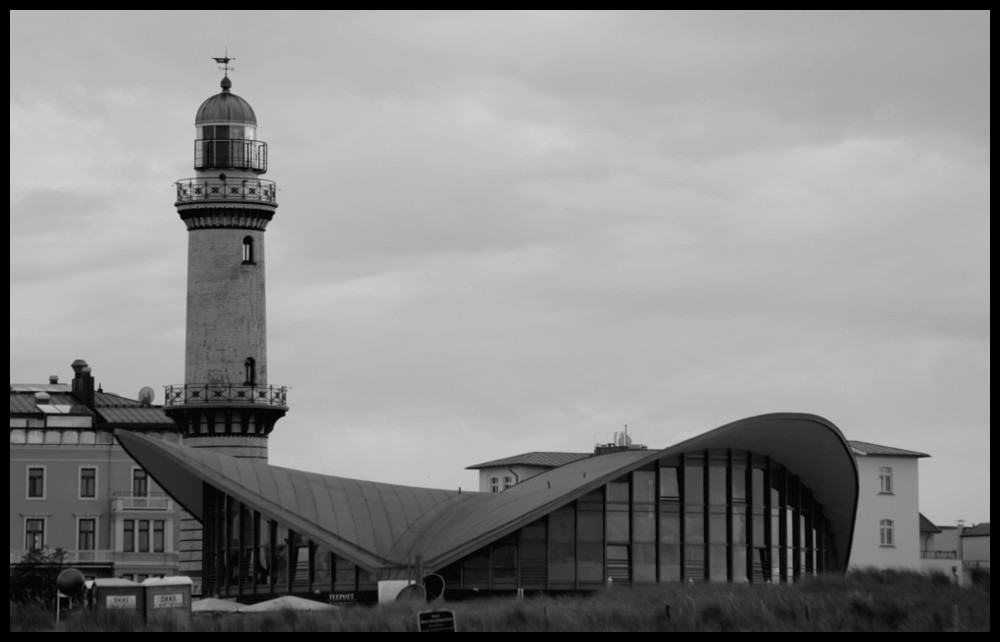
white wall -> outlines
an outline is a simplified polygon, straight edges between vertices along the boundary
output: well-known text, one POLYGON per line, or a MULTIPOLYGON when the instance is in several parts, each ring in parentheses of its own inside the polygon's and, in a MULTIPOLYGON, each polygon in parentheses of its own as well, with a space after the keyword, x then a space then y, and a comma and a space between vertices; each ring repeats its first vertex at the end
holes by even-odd
POLYGON ((918 472, 918 459, 911 457, 856 456, 859 472, 859 497, 854 536, 849 566, 854 567, 905 568, 917 570, 921 568, 919 521, 918 472), (880 489, 879 469, 885 465, 893 469, 893 494, 881 494, 880 489), (892 547, 881 546, 880 522, 885 519, 893 520, 894 527, 894 542, 892 547))

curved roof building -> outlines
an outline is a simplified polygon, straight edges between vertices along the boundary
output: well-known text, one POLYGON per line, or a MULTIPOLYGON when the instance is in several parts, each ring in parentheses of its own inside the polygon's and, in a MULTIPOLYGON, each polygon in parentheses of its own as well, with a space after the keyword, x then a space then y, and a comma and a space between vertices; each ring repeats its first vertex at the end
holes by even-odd
POLYGON ((841 431, 828 421, 815 415, 783 413, 742 419, 661 450, 622 450, 569 462, 495 494, 428 489, 343 478, 283 468, 123 432, 117 436, 123 447, 178 501, 203 524, 203 592, 253 601, 287 593, 359 602, 374 595, 377 581, 435 572, 443 578, 450 595, 467 591, 584 590, 613 582, 633 584, 680 581, 780 582, 823 571, 843 571, 849 558, 858 494, 856 461, 841 431))

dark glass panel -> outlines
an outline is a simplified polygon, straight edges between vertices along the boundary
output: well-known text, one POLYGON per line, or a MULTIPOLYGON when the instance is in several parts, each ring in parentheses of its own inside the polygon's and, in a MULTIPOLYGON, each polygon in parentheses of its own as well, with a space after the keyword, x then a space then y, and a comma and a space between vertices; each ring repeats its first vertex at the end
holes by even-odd
POLYGON ((577 549, 577 559, 578 581, 581 583, 600 583, 604 581, 604 544, 601 542, 588 542, 578 544, 577 549))
POLYGON ((728 581, 727 559, 728 548, 723 545, 713 545, 709 547, 709 579, 713 582, 724 582, 728 581))
POLYGON ((705 500, 704 491, 704 481, 703 460, 699 459, 686 459, 684 470, 684 492, 685 502, 688 506, 703 505, 705 500))
POLYGON ((731 547, 733 583, 744 583, 747 581, 746 558, 746 546, 735 546, 731 547))
POLYGON ((579 542, 604 542, 604 525, 603 511, 580 511, 577 515, 577 536, 579 542))
POLYGON ((655 471, 651 470, 638 470, 633 473, 633 501, 639 503, 650 503, 655 501, 655 471))
POLYGON ((549 539, 553 542, 575 542, 575 510, 573 506, 568 506, 553 511, 549 516, 549 539))
POLYGON ((628 503, 629 499, 629 489, 628 476, 607 484, 607 499, 608 503, 628 503))
POLYGON ((665 510, 662 511, 660 517, 660 542, 666 544, 676 544, 681 542, 680 525, 680 514, 676 512, 677 508, 673 506, 674 510, 669 512, 665 510))
POLYGON ((704 521, 704 515, 700 512, 686 512, 685 517, 684 529, 685 531, 685 542, 692 544, 702 544, 705 542, 704 521))
POLYGON ((314 553, 314 569, 312 587, 314 591, 331 591, 333 587, 333 581, 334 571, 332 554, 328 551, 317 547, 314 553))
POLYGON ((643 542, 647 542, 651 543, 656 541, 656 533, 655 512, 651 509, 644 509, 636 508, 633 517, 634 521, 633 542, 638 543, 643 542))
POLYGON ((660 547, 660 582, 681 581, 680 546, 676 544, 662 544, 660 547))
POLYGON ((633 558, 633 573, 632 580, 636 583, 656 583, 656 549, 655 544, 649 544, 634 544, 632 548, 633 558))
POLYGON ((606 530, 608 542, 627 542, 630 540, 629 517, 629 513, 626 506, 618 508, 614 505, 610 505, 607 514, 607 526, 606 530))
POLYGON ((709 504, 714 505, 726 505, 726 472, 725 463, 712 460, 709 469, 709 504))
POLYGON ((660 469, 660 494, 661 498, 679 500, 680 496, 679 485, 679 469, 675 467, 665 467, 660 469))
POLYGON ((720 512, 713 511, 709 516, 709 543, 723 544, 727 543, 727 532, 726 525, 727 517, 723 508, 720 512))

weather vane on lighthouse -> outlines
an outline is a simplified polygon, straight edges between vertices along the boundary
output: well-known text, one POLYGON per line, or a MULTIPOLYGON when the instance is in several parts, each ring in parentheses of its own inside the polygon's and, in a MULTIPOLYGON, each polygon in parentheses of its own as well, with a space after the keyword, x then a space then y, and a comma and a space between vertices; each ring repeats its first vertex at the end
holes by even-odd
POLYGON ((230 67, 228 63, 236 59, 233 57, 228 57, 228 47, 226 49, 224 57, 213 57, 214 61, 221 65, 225 76, 228 76, 228 71, 235 68, 230 67))

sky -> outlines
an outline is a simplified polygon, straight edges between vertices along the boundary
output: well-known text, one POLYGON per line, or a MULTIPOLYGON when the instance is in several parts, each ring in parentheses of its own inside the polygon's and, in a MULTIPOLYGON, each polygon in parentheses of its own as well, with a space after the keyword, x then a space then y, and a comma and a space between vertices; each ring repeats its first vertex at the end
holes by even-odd
POLYGON ((193 177, 194 115, 224 75, 212 57, 233 56, 232 91, 252 104, 269 151, 268 179, 277 181, 279 208, 266 233, 269 384, 289 386, 289 410, 270 437, 270 463, 335 475, 429 487, 476 489, 479 477, 465 466, 529 451, 588 452, 627 427, 634 441, 659 449, 741 418, 773 412, 807 412, 831 420, 847 438, 927 453, 920 461, 920 511, 938 525, 990 521, 990 12, 948 12, 303 12, 283 11, 172 12, 10 11, 10 382, 69 381, 73 359, 87 359, 104 390, 135 398, 140 388, 183 383, 187 233, 174 208, 175 181, 193 177))

